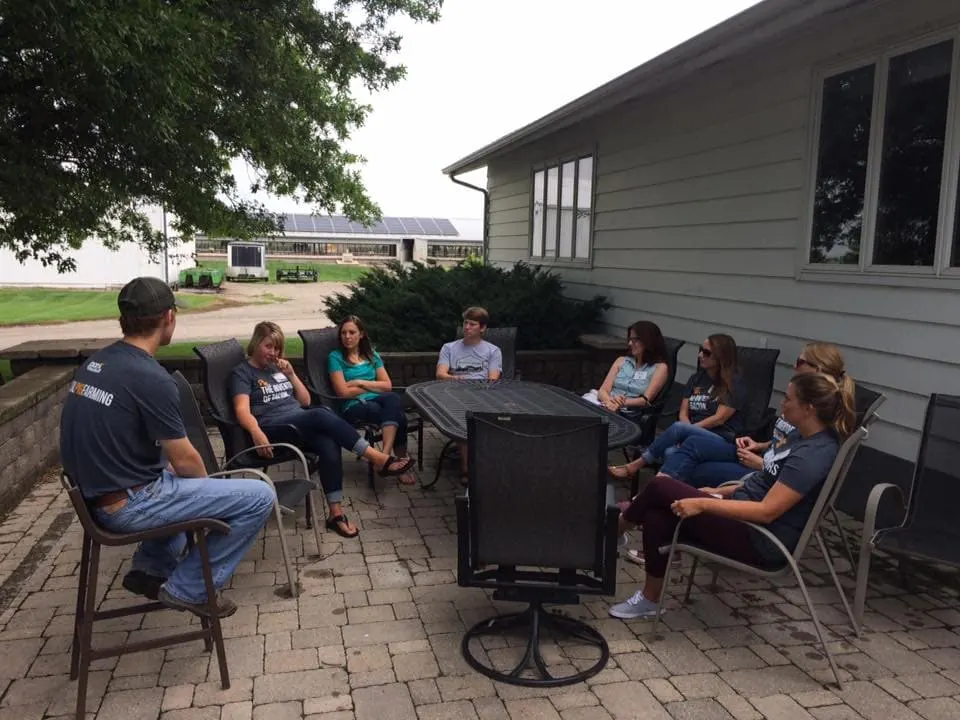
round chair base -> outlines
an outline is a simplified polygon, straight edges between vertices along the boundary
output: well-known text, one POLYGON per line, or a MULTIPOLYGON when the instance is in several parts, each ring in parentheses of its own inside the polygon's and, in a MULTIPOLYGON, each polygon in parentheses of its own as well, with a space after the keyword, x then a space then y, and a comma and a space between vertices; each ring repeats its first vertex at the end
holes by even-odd
POLYGON ((471 667, 490 678, 508 684, 531 687, 558 687, 582 682, 600 672, 607 664, 609 657, 609 649, 606 641, 600 633, 582 621, 545 611, 540 603, 535 603, 523 612, 496 616, 476 624, 466 632, 461 644, 461 651, 464 658, 471 667), (600 651, 600 659, 588 668, 572 675, 554 676, 549 672, 540 650, 541 634, 545 630, 556 639, 574 639, 595 647, 600 651), (508 672, 501 672, 480 662, 473 654, 470 645, 471 641, 485 636, 505 634, 520 629, 526 629, 529 635, 525 653, 518 665, 508 672), (537 673, 540 677, 527 677, 522 674, 528 669, 537 673))

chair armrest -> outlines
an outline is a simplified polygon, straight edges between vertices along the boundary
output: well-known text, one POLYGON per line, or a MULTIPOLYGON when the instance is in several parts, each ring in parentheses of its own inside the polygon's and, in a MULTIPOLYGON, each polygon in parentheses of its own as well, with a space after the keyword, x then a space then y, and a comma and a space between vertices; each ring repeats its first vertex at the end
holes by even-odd
MULTIPOLYGON (((792 565, 795 565, 792 554, 774 534, 764 526, 749 521, 728 517, 727 519, 743 524, 755 530, 764 536, 784 555, 784 559, 792 565)), ((669 554, 677 543, 678 537, 684 520, 682 517, 677 524, 672 541, 670 545, 661 546, 658 550, 661 554, 669 554)))
POLYGON ((903 492, 899 485, 891 483, 879 483, 872 488, 867 501, 864 517, 863 532, 862 538, 864 543, 873 542, 878 531, 876 528, 877 517, 883 497, 889 491, 894 490, 905 512, 907 507, 903 492))

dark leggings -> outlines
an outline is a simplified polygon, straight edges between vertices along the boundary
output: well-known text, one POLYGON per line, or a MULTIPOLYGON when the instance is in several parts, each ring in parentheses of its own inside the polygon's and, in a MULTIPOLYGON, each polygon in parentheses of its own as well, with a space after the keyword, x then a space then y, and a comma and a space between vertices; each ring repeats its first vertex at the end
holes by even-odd
MULTIPOLYGON (((662 474, 656 476, 623 512, 624 519, 633 524, 642 526, 643 548, 646 572, 652 577, 664 578, 668 556, 660 553, 659 547, 670 545, 679 519, 670 508, 673 502, 684 498, 707 497, 705 493, 671 477, 662 474)), ((719 516, 702 513, 683 521, 680 537, 726 557, 746 563, 759 564, 764 562, 753 544, 750 528, 741 522, 719 516)))
MULTIPOLYGON (((370 446, 350 424, 326 407, 314 407, 277 419, 278 423, 294 425, 300 432, 302 449, 316 455, 318 459, 318 475, 329 504, 342 502, 343 472, 341 447, 360 456, 370 446)), ((261 428, 272 442, 291 442, 290 432, 281 426, 266 426, 261 428)))
POLYGON ((366 423, 382 427, 394 425, 397 429, 395 448, 401 451, 407 447, 407 420, 401 397, 393 392, 379 394, 374 398, 358 402, 343 411, 343 418, 352 423, 366 423))

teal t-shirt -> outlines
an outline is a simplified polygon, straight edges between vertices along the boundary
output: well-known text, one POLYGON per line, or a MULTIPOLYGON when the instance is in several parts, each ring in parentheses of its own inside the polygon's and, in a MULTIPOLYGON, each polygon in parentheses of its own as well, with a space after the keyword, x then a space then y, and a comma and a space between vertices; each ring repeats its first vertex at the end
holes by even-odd
MULTIPOLYGON (((380 356, 375 350, 373 361, 363 359, 357 364, 351 364, 347 362, 341 351, 337 349, 332 351, 328 357, 328 373, 343 372, 345 381, 358 380, 367 380, 372 381, 376 380, 376 374, 378 369, 384 366, 380 356)), ((347 409, 361 401, 367 400, 377 397, 378 393, 374 392, 367 392, 352 399, 344 401, 343 409, 347 409)))

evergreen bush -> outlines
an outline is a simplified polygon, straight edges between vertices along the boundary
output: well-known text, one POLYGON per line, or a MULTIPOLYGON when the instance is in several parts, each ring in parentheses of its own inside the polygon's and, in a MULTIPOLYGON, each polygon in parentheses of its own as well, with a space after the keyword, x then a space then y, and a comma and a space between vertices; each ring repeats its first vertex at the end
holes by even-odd
POLYGON ((509 269, 467 261, 448 269, 416 263, 408 267, 392 261, 366 273, 352 285, 349 294, 336 293, 325 301, 326 313, 336 324, 349 315, 360 316, 377 348, 384 351, 435 351, 454 338, 464 309, 473 305, 484 306, 491 314, 491 326, 514 326, 518 328, 518 349, 563 349, 575 347, 578 335, 595 330, 609 304, 602 295, 583 302, 564 297, 562 280, 556 272, 518 262, 509 269))

